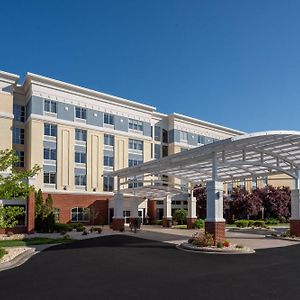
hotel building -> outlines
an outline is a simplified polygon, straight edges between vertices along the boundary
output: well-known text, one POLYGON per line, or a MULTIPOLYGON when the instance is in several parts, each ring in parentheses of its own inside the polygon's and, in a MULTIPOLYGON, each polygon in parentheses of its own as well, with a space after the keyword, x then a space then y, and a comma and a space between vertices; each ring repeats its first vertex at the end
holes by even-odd
MULTIPOLYGON (((35 188, 42 190, 45 196, 52 195, 57 220, 62 223, 81 222, 88 224, 107 224, 111 222, 114 212, 113 191, 116 184, 115 179, 107 175, 108 172, 152 160, 219 140, 242 134, 243 132, 175 113, 168 115, 158 112, 155 107, 92 90, 31 73, 27 73, 23 83, 19 83, 19 76, 0 71, 0 149, 14 149, 20 160, 16 168, 29 169, 38 164, 42 169, 34 181, 35 188)), ((152 220, 161 219, 163 215, 163 200, 139 199, 139 214, 143 219, 147 216, 152 220)), ((187 204, 186 197, 172 199, 172 209, 186 208, 187 204)), ((178 186, 183 192, 188 192, 184 180, 165 178, 170 184, 178 186)), ((131 212, 129 199, 125 199, 124 208, 125 223, 129 220, 131 212)), ((229 183, 224 187, 229 191, 236 184, 258 185, 256 178, 250 183, 229 183)), ((143 185, 142 181, 134 181, 127 186, 143 185)), ((266 178, 261 178, 258 184, 266 184, 266 178)), ((14 200, 17 205, 21 200, 14 200)))

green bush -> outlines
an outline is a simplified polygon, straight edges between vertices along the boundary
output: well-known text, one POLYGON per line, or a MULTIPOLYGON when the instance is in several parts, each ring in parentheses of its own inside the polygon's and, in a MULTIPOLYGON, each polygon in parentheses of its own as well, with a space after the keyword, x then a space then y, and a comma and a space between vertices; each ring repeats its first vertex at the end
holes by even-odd
POLYGON ((177 222, 181 225, 186 224, 187 216, 188 213, 187 210, 183 209, 178 209, 174 212, 173 216, 173 220, 177 222))
POLYGON ((254 226, 254 222, 256 221, 253 220, 248 220, 249 222, 248 223, 248 227, 250 227, 254 226))
POLYGON ((70 225, 66 224, 56 223, 54 226, 54 230, 57 232, 65 232, 70 231, 71 228, 70 225))
POLYGON ((244 228, 248 227, 249 223, 249 220, 237 220, 236 222, 235 220, 235 225, 240 228, 244 228))
POLYGON ((258 227, 265 228, 266 226, 265 222, 262 220, 256 220, 253 225, 256 227, 258 227))
POLYGON ((75 228, 77 232, 84 232, 85 231, 85 227, 82 225, 83 226, 78 226, 75 228))
POLYGON ((219 241, 217 243, 217 248, 223 248, 224 247, 223 242, 219 241))
POLYGON ((273 218, 270 218, 265 220, 265 224, 270 225, 277 225, 281 222, 277 219, 273 218))
POLYGON ((80 228, 85 226, 81 223, 71 223, 68 225, 72 228, 70 229, 77 229, 79 227, 80 228))
POLYGON ((6 253, 7 255, 7 252, 4 248, 0 248, 0 258, 2 258, 6 253))
POLYGON ((152 225, 162 225, 162 220, 154 220, 149 223, 152 225))
POLYGON ((194 225, 195 227, 201 229, 199 228, 204 228, 204 220, 202 219, 197 219, 194 223, 194 225))

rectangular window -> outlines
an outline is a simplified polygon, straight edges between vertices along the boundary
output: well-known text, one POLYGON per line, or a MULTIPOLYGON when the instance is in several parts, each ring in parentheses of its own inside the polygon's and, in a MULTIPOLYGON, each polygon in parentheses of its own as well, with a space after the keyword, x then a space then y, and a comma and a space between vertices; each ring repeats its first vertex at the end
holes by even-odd
POLYGON ((133 159, 129 159, 128 162, 128 166, 130 167, 138 165, 144 162, 142 161, 144 160, 133 159))
POLYGON ((262 176, 261 180, 262 184, 262 187, 266 187, 268 184, 268 177, 266 176, 262 176))
POLYGON ((114 146, 114 136, 112 135, 104 134, 104 145, 114 146))
POLYGON ((114 115, 106 113, 104 113, 104 124, 114 125, 114 115))
POLYGON ((162 157, 164 157, 168 156, 168 146, 162 146, 162 157))
POLYGON ((86 154, 85 152, 75 151, 75 162, 77 163, 81 163, 85 164, 86 162, 86 154))
POLYGON ((188 136, 187 132, 183 131, 180 131, 180 141, 187 141, 188 140, 188 136))
POLYGON ((134 177, 132 178, 128 178, 128 188, 135 188, 142 187, 143 185, 143 179, 141 178, 134 177))
POLYGON ((154 129, 154 137, 155 141, 160 141, 161 139, 161 128, 159 126, 155 126, 154 129))
POLYGON ((52 172, 44 171, 44 184, 56 184, 56 172, 52 172))
POLYGON ((90 209, 88 208, 80 207, 76 207, 71 209, 71 222, 88 222, 90 219, 90 209))
POLYGON ((160 159, 161 157, 161 146, 157 144, 154 145, 155 149, 154 154, 155 155, 155 159, 160 159))
POLYGON ((56 137, 57 135, 57 126, 53 124, 48 123, 44 123, 44 135, 49 136, 51 136, 56 137))
POLYGON ((76 118, 86 120, 86 109, 84 108, 79 107, 75 107, 75 114, 76 118))
POLYGON ((16 151, 15 153, 18 158, 18 161, 14 163, 14 166, 17 167, 23 167, 25 166, 25 162, 24 151, 16 151))
POLYGON ((13 107, 14 120, 16 121, 23 122, 25 121, 25 107, 21 105, 14 104, 13 107))
POLYGON ((13 144, 24 144, 24 129, 22 128, 13 127, 13 144))
POLYGON ((231 195, 233 191, 233 183, 227 183, 227 195, 230 196, 231 196, 231 195))
POLYGON ((75 140, 80 141, 86 141, 87 139, 87 131, 85 130, 79 129, 75 129, 75 140))
POLYGON ((205 144, 206 137, 202 135, 198 135, 198 144, 205 144))
POLYGON ((57 111, 57 105, 56 101, 48 100, 44 100, 44 111, 52 113, 55 113, 56 115, 57 111))
POLYGON ((52 148, 44 148, 44 159, 47 160, 56 160, 56 149, 52 148))
POLYGON ((163 143, 168 143, 168 131, 164 129, 162 131, 162 139, 163 143))
POLYGON ((114 165, 114 157, 108 156, 104 156, 104 166, 106 166, 113 167, 114 165))
POLYGON ((257 178, 255 177, 256 178, 252 178, 252 190, 256 189, 257 187, 257 178))
POLYGON ((109 176, 105 175, 103 177, 103 191, 105 191, 112 192, 114 189, 114 177, 109 176))
POLYGON ((129 129, 140 131, 143 131, 143 122, 137 120, 129 119, 129 129))
POLYGON ((143 150, 143 141, 131 139, 129 139, 129 149, 139 150, 143 150))
POLYGON ((84 174, 75 174, 75 185, 78 186, 86 186, 86 175, 84 174))

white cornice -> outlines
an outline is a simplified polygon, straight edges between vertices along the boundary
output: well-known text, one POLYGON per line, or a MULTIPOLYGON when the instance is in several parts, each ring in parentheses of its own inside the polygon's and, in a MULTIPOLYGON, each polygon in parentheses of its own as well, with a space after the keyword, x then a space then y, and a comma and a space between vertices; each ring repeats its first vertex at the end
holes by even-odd
POLYGON ((12 120, 14 117, 14 115, 12 113, 0 112, 0 117, 3 118, 12 120))
POLYGON ((0 70, 0 81, 3 81, 14 84, 19 80, 20 76, 12 73, 10 73, 3 71, 0 70))
POLYGON ((28 72, 25 79, 24 86, 25 88, 32 84, 42 85, 72 93, 79 95, 84 95, 85 97, 89 97, 97 100, 114 102, 118 104, 118 105, 122 105, 130 108, 131 107, 139 108, 139 109, 150 112, 157 110, 155 107, 119 97, 103 93, 90 89, 71 84, 50 78, 28 72))

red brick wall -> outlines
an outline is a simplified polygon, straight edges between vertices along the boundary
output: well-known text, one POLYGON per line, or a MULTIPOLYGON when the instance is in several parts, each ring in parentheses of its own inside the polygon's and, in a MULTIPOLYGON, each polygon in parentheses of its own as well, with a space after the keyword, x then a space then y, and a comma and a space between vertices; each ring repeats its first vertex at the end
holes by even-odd
POLYGON ((205 221, 205 232, 212 234, 214 236, 214 240, 216 244, 219 241, 223 241, 225 238, 225 222, 209 222, 205 221))
MULTIPOLYGON (((91 225, 97 225, 108 224, 108 197, 102 196, 93 195, 75 194, 51 194, 53 201, 53 208, 60 208, 60 218, 59 223, 69 223, 71 220, 71 209, 75 207, 79 207, 90 208, 91 212, 90 222, 84 223, 91 225)), ((43 194, 44 200, 48 196, 48 192, 43 194)))

